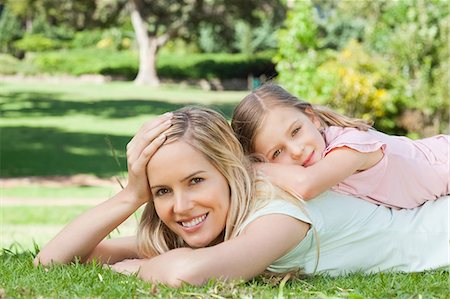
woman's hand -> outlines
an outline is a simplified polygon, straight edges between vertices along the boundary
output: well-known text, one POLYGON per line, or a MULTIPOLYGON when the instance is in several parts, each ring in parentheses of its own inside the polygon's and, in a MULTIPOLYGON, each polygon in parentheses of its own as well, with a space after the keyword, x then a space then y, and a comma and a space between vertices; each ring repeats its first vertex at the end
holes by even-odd
POLYGON ((127 192, 133 194, 129 197, 137 201, 141 205, 147 202, 151 196, 151 194, 146 172, 146 167, 150 159, 166 139, 164 133, 171 125, 171 121, 172 113, 167 113, 143 124, 136 134, 127 145, 128 178, 128 183, 125 189, 127 192))
POLYGON ((139 273, 143 263, 146 261, 142 259, 127 259, 120 262, 114 264, 110 266, 110 270, 111 269, 116 272, 127 275, 130 275, 139 273))

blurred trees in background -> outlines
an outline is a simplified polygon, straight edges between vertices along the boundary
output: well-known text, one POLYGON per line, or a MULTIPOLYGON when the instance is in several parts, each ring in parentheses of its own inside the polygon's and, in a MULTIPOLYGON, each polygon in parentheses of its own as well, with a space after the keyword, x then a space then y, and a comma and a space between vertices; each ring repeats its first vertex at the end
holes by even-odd
MULTIPOLYGON (((181 0, 130 0, 131 19, 139 47, 139 71, 135 81, 140 84, 145 84, 155 86, 159 84, 159 79, 156 72, 156 55, 159 49, 170 40, 178 37, 188 41, 199 35, 199 30, 209 30, 209 35, 213 36, 222 50, 232 41, 234 31, 246 26, 247 32, 237 32, 238 36, 251 34, 250 26, 259 27, 264 19, 266 23, 271 18, 275 22, 278 11, 283 11, 280 2, 271 0, 216 0, 212 1, 194 0, 189 1, 181 0), (240 20, 241 27, 236 27, 236 20, 240 20)), ((253 52, 257 47, 250 41, 241 48, 253 52)), ((274 22, 268 22, 269 26, 274 22)))
POLYGON ((428 136, 442 132, 448 132, 449 112, 449 66, 449 42, 450 10, 448 1, 434 0, 411 0, 343 1, 303 0, 293 2, 288 12, 284 27, 279 33, 279 49, 276 59, 279 75, 278 80, 289 90, 299 96, 316 103, 329 105, 343 113, 354 116, 373 119, 377 128, 386 132, 403 134, 409 132, 415 132, 417 136, 428 136))
POLYGON ((146 64, 153 71, 153 79, 142 81, 153 84, 158 82, 156 70, 165 78, 244 78, 251 75, 257 77, 269 71, 269 79, 275 74, 272 67, 276 64, 277 80, 291 92, 312 102, 331 106, 345 114, 374 120, 377 128, 386 132, 402 134, 414 132, 416 137, 425 136, 448 131, 449 113, 449 10, 449 2, 445 0, 364 0, 289 0, 265 1, 215 0, 170 1, 148 0, 4 0, 0 5, 0 74, 12 74, 67 73, 75 75, 90 73, 116 75, 129 79, 134 78, 140 68, 138 62, 153 56, 155 60, 146 64), (152 55, 148 50, 139 60, 138 44, 149 44, 152 38, 154 42, 152 55), (140 29, 147 41, 137 42, 138 31, 132 23, 132 12, 140 21, 140 29))
POLYGON ((26 54, 61 49, 90 47, 124 49, 134 46, 139 49, 139 64, 136 82, 151 85, 158 85, 159 81, 156 69, 157 54, 161 48, 170 42, 169 47, 174 47, 177 52, 181 48, 190 48, 190 52, 216 53, 220 52, 243 53, 250 59, 257 51, 276 48, 275 30, 281 25, 285 15, 285 8, 280 1, 264 0, 214 0, 210 1, 194 0, 190 1, 180 0, 163 1, 159 0, 69 0, 65 1, 53 0, 7 0, 2 7, 0 19, 0 50, 20 58, 26 54))

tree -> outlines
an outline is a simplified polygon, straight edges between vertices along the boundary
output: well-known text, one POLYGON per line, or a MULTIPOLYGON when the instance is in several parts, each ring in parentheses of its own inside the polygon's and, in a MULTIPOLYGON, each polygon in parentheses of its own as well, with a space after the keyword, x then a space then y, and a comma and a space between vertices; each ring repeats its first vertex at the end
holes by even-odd
POLYGON ((131 16, 131 20, 134 28, 139 49, 139 71, 134 83, 155 86, 160 85, 156 70, 156 56, 158 51, 166 42, 175 37, 187 39, 197 35, 201 24, 212 24, 220 27, 223 38, 227 38, 232 30, 237 19, 244 20, 251 24, 255 24, 263 20, 265 15, 268 20, 284 14, 285 8, 279 1, 261 0, 249 0, 245 1, 235 0, 213 0, 209 1, 199 0, 129 0, 131 16))

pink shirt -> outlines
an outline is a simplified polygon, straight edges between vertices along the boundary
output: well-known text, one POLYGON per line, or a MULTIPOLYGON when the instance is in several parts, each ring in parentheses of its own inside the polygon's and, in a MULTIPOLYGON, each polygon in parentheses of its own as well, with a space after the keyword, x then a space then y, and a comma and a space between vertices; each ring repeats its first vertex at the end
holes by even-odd
POLYGON ((383 158, 375 165, 369 169, 353 174, 332 188, 335 191, 346 194, 354 195, 374 203, 397 208, 413 208, 421 205, 428 200, 434 200, 441 196, 450 194, 450 166, 449 157, 450 135, 440 135, 419 140, 412 140, 408 138, 388 135, 374 130, 362 131, 352 128, 344 128, 332 126, 325 129, 324 134, 327 146, 323 157, 336 147, 347 147, 360 152, 372 152, 381 148, 384 153, 383 158))

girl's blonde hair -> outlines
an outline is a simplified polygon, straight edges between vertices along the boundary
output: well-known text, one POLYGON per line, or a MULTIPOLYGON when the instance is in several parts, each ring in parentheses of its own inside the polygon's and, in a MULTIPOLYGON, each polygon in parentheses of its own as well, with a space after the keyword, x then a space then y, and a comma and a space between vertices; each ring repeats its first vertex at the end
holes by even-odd
POLYGON ((245 153, 249 155, 254 153, 254 141, 257 131, 261 126, 267 112, 276 107, 284 106, 285 107, 295 107, 307 115, 312 115, 318 118, 323 127, 330 126, 351 127, 366 131, 371 128, 372 123, 361 119, 347 117, 327 107, 317 105, 313 105, 294 96, 278 85, 273 83, 266 83, 245 97, 234 110, 231 125, 236 135, 243 147, 245 153))
MULTIPOLYGON (((250 163, 244 154, 241 145, 233 133, 226 119, 217 112, 206 108, 194 107, 186 107, 173 112, 172 125, 165 133, 167 137, 166 144, 181 139, 203 154, 220 173, 224 176, 228 183, 230 192, 230 206, 224 231, 224 241, 236 236, 239 228, 249 213, 254 192, 254 181, 250 163)), ((142 215, 137 234, 139 254, 144 257, 148 257, 166 252, 172 249, 187 246, 184 241, 167 227, 156 214, 153 199, 149 199, 142 215)))

